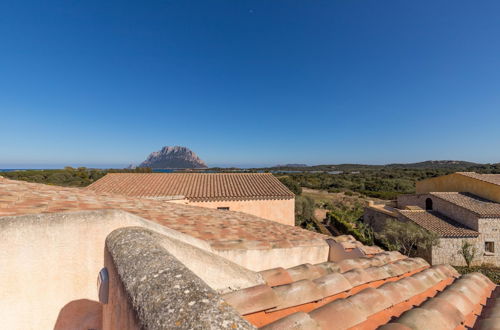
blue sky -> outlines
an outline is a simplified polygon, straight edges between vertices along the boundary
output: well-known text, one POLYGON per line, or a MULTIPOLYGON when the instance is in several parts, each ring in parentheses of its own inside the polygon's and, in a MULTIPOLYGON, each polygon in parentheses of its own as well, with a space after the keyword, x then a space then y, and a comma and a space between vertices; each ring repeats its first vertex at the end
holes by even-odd
POLYGON ((291 0, 233 1, 69 1, 0 1, 0 167, 55 167, 67 165, 120 166, 141 162, 149 153, 167 145, 187 145, 210 165, 270 165, 295 162, 308 164, 413 162, 431 159, 458 159, 482 162, 500 162, 500 1, 484 1, 375 1, 291 0))

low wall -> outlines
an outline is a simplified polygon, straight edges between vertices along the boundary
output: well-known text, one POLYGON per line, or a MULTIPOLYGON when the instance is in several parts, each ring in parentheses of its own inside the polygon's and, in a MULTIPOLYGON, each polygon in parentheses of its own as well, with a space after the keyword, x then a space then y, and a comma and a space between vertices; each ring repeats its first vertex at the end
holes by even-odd
MULTIPOLYGON (((100 328, 101 305, 99 304, 96 283, 97 274, 104 264, 104 243, 108 234, 118 228, 132 226, 147 228, 184 243, 180 245, 176 253, 189 253, 188 247, 196 246, 198 251, 211 250, 208 243, 140 218, 126 212, 113 210, 103 210, 5 217, 0 218, 0 231, 2 235, 0 242, 0 317, 3 329, 66 329, 75 327, 100 328)), ((243 268, 233 265, 233 272, 221 278, 226 286, 238 288, 259 284, 259 278, 243 268)), ((213 281, 215 288, 217 283, 213 281)))
POLYGON ((222 300, 219 295, 163 247, 165 237, 149 230, 135 227, 118 229, 111 233, 106 240, 107 255, 106 264, 110 274, 109 303, 104 305, 103 314, 103 329, 167 329, 171 328, 190 329, 253 329, 255 328, 239 316, 238 312, 222 300))
POLYGON ((276 199, 274 200, 250 200, 228 201, 193 202, 189 202, 189 205, 197 206, 215 209, 219 207, 229 207, 230 211, 236 211, 254 215, 264 219, 271 220, 279 223, 295 226, 295 199, 276 199))
MULTIPOLYGON (((1 287, 0 312, 2 327, 9 329, 33 329, 70 328, 83 319, 96 319, 95 323, 99 324, 100 313, 96 285, 96 276, 103 265, 104 241, 109 232, 122 225, 122 220, 115 212, 106 211, 108 221, 103 221, 102 212, 87 212, 18 216, 14 217, 5 217, 0 220, 0 231, 2 235, 0 242, 0 283, 1 287)), ((92 329, 97 324, 85 324, 92 329)))
POLYGON ((316 264, 328 261, 329 252, 330 248, 326 241, 320 241, 316 245, 285 248, 268 249, 236 250, 218 250, 213 252, 240 265, 253 271, 259 271, 279 267, 288 268, 307 263, 316 264))
POLYGON ((394 212, 389 212, 374 206, 369 206, 364 209, 363 220, 364 223, 371 226, 372 229, 376 232, 382 231, 386 223, 387 219, 397 220, 397 214, 394 212))

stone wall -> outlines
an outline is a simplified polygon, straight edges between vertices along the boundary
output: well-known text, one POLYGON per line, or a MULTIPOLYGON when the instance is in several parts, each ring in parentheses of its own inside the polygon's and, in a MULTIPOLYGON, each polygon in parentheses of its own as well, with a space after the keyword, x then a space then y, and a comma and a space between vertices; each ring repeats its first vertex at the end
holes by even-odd
POLYGON ((474 213, 462 207, 458 206, 454 204, 436 197, 430 197, 433 201, 434 210, 436 210, 448 217, 474 230, 479 231, 478 216, 474 213))
POLYGON ((402 195, 398 196, 398 208, 403 209, 407 206, 417 206, 423 209, 425 209, 427 197, 431 199, 433 203, 433 210, 437 211, 446 216, 474 230, 478 231, 479 228, 478 223, 478 216, 474 213, 466 209, 444 200, 438 197, 427 194, 414 194, 412 195, 402 195))
POLYGON ((328 261, 330 247, 324 239, 308 246, 287 247, 267 249, 243 249, 217 250, 213 252, 252 271, 260 271, 278 267, 289 268, 305 263, 316 264, 328 261))
POLYGON ((454 266, 464 266, 466 265, 465 261, 463 257, 459 252, 462 246, 463 241, 467 241, 472 244, 478 250, 477 257, 473 260, 473 265, 482 265, 482 254, 483 250, 481 246, 481 240, 476 238, 440 238, 438 246, 433 247, 431 265, 442 264, 450 264, 454 266))
POLYGON ((216 209, 219 207, 229 207, 229 211, 236 211, 254 215, 265 219, 288 225, 295 226, 295 199, 275 199, 273 200, 248 200, 226 201, 193 202, 193 200, 187 204, 191 205, 216 209))
POLYGON ((481 242, 482 262, 486 264, 490 264, 500 266, 500 218, 484 218, 479 220, 479 227, 481 242), (485 243, 486 241, 494 242, 495 253, 488 253, 484 250, 485 248, 485 243))
POLYGON ((423 209, 425 209, 425 200, 430 196, 427 194, 406 194, 404 195, 399 195, 397 198, 397 208, 401 209, 405 209, 408 206, 417 206, 423 209))
POLYGON ((116 230, 109 235, 106 241, 106 249, 109 253, 109 258, 106 258, 106 266, 110 271, 111 277, 109 294, 111 299, 104 305, 103 314, 103 329, 107 330, 120 329, 167 329, 171 328, 188 329, 255 329, 247 322, 210 287, 163 247, 162 241, 165 237, 146 229, 135 227, 116 230))
POLYGON ((500 219, 479 219, 479 224, 480 235, 476 238, 441 238, 439 246, 433 248, 432 259, 432 264, 448 263, 457 266, 466 266, 465 261, 459 252, 464 241, 470 242, 476 249, 476 255, 473 261, 473 265, 487 265, 500 266, 500 254, 498 250, 500 245, 500 219), (485 251, 485 243, 486 241, 494 242, 495 248, 495 253, 490 253, 485 251))
POLYGON ((389 219, 397 220, 397 217, 391 215, 375 207, 369 207, 371 206, 367 207, 366 206, 363 217, 363 222, 371 226, 375 232, 378 232, 382 230, 385 225, 386 220, 389 219))

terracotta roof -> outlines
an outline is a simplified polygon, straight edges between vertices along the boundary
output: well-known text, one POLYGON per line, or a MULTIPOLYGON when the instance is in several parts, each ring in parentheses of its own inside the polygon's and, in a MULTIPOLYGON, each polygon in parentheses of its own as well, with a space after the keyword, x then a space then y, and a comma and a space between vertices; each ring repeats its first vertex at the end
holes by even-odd
POLYGON ((497 185, 500 185, 500 174, 481 174, 473 172, 457 172, 457 174, 463 175, 472 178, 490 183, 497 185))
POLYGON ((414 222, 420 226, 428 230, 437 234, 441 237, 477 237, 479 233, 435 211, 415 210, 399 210, 400 215, 401 213, 406 218, 414 222))
POLYGON ((294 312, 289 308, 316 301, 316 307, 322 306, 318 302, 332 296, 347 292, 356 293, 366 284, 404 275, 430 266, 421 258, 407 258, 398 253, 389 253, 385 252, 380 254, 380 258, 367 258, 372 260, 368 263, 364 260, 358 263, 356 258, 352 260, 356 266, 347 270, 342 270, 338 264, 330 262, 314 265, 306 264, 287 269, 278 268, 261 272, 267 284, 248 288, 236 291, 223 295, 223 298, 243 315, 249 315, 248 319, 256 321, 258 317, 255 313, 268 310, 268 315, 264 315, 266 320, 256 324, 260 326, 294 312), (278 272, 282 281, 275 281, 278 272))
POLYGON ((122 196, 105 193, 98 193, 90 190, 46 185, 6 179, 0 176, 0 216, 87 210, 110 209, 120 209, 131 213, 194 237, 206 241, 215 249, 220 250, 243 249, 269 249, 285 247, 324 245, 326 236, 296 227, 281 224, 244 213, 234 212, 223 212, 206 208, 164 202, 150 199, 122 196))
POLYGON ((261 272, 267 284, 239 290, 223 295, 224 299, 254 325, 262 329, 326 329, 397 329, 401 330, 454 329, 474 328, 481 329, 497 329, 500 310, 499 297, 499 289, 486 277, 479 273, 473 273, 460 277, 456 270, 447 265, 430 266, 420 258, 407 258, 397 253, 384 252, 371 258, 362 258, 350 260, 357 267, 343 272, 339 264, 330 262, 316 265, 302 265, 289 269, 274 269, 261 272), (278 273, 282 281, 276 281, 278 273), (295 274, 295 279, 290 273, 295 274))
POLYGON ((90 190, 137 197, 150 197, 157 198, 173 196, 183 196, 189 200, 198 201, 254 199, 289 199, 294 198, 294 194, 273 175, 269 173, 112 173, 105 176, 86 188, 90 190))
POLYGON ((499 312, 496 302, 497 292, 494 292, 495 286, 490 280, 480 273, 472 273, 463 276, 434 297, 427 300, 417 308, 410 309, 404 313, 394 321, 380 329, 451 329, 462 328, 487 329, 498 329, 498 314, 494 317, 490 318, 491 314, 488 315, 488 308, 493 311, 499 312), (397 325, 402 326, 399 328, 393 327, 397 325), (476 325, 479 316, 480 321, 476 325), (496 323, 496 327, 490 326, 496 323))
MULTIPOLYGON (((269 282, 269 276, 277 273, 277 269, 261 272, 268 283, 222 295, 224 299, 254 325, 263 329, 374 329, 395 320, 386 329, 429 329, 455 329, 462 324, 470 324, 470 313, 479 314, 480 308, 492 294, 496 286, 481 274, 476 273, 467 275, 456 281, 459 275, 452 267, 444 265, 431 266, 419 258, 406 258, 398 254, 383 253, 373 258, 371 262, 354 259, 353 263, 357 263, 359 267, 343 272, 336 263, 325 263, 317 265, 301 265, 295 268, 302 270, 296 279, 282 276, 285 282, 269 282), (404 312, 411 313, 419 304, 432 311, 428 323, 430 327, 412 327, 400 317, 404 312), (460 301, 453 299, 453 293, 459 290, 468 290, 463 293, 470 296, 471 308, 458 316, 454 309, 446 309, 447 304, 460 306, 460 301), (442 319, 455 320, 443 327, 442 319), (438 292, 442 302, 433 298, 438 292)), ((485 320, 492 320, 492 314, 484 314, 485 320)), ((291 271, 280 269, 280 273, 291 271)))
POLYGON ((481 217, 500 217, 500 204, 474 195, 469 193, 457 192, 431 192, 430 195, 434 196, 468 210, 472 212, 481 217))

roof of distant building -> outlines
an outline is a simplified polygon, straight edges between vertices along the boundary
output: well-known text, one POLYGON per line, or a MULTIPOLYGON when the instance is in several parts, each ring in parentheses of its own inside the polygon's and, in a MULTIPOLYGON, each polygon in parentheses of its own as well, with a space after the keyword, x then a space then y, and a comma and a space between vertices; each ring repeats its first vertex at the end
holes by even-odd
POLYGON ((458 237, 477 237, 479 233, 435 211, 415 210, 399 210, 400 214, 422 227, 439 235, 439 237, 447 238, 458 237))
POLYGON ((500 185, 500 174, 481 174, 473 172, 458 172, 456 173, 462 175, 479 180, 497 185, 500 185))
POLYGON ((480 197, 469 193, 457 192, 433 192, 429 194, 468 210, 476 214, 481 217, 500 217, 500 204, 480 197))
POLYGON ((98 192, 103 192, 136 197, 159 198, 173 196, 183 196, 189 200, 198 201, 231 200, 266 199, 289 199, 294 198, 294 194, 273 175, 269 173, 114 173, 106 175, 86 188, 98 192))

